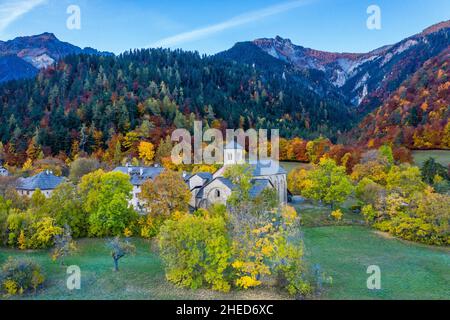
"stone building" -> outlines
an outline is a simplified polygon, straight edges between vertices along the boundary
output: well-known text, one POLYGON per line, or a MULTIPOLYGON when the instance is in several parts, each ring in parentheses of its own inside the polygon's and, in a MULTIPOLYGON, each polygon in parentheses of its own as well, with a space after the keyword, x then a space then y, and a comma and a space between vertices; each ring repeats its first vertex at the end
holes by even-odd
MULTIPOLYGON (((192 195, 190 202, 190 206, 194 208, 205 208, 215 203, 220 203, 225 204, 235 187, 231 181, 224 177, 225 169, 232 165, 245 163, 244 148, 237 143, 231 142, 226 145, 224 149, 224 166, 213 174, 202 172, 189 176, 186 180, 192 195)), ((261 193, 265 188, 272 188, 276 189, 278 194, 280 203, 287 203, 288 198, 287 181, 287 172, 278 164, 272 160, 260 160, 253 162, 249 162, 253 177, 251 181, 252 185, 250 192, 251 197, 255 197, 261 193)))

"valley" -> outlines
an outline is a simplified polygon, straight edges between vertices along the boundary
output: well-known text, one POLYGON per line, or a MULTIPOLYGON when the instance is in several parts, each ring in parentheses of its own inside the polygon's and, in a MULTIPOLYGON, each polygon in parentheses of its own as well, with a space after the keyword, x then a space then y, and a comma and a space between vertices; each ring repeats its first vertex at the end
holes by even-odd
MULTIPOLYGON (((240 36, 211 54, 169 46, 148 46, 115 53, 70 44, 49 32, 0 41, 0 299, 9 300, 177 300, 259 300, 448 299, 450 255, 450 19, 364 52, 331 52, 309 48, 290 39, 258 31, 256 38, 240 36), (267 173, 262 163, 245 158, 253 151, 246 140, 221 141, 227 130, 278 129, 277 145, 259 143, 259 152, 278 150, 281 167, 267 173), (213 133, 222 161, 177 162, 181 154, 173 155, 179 142, 186 146, 186 160, 211 146, 198 127, 213 133), (81 288, 74 290, 67 282, 67 265, 81 268, 81 288), (368 287, 369 265, 381 269, 381 288, 368 287), (173 132, 183 132, 180 140, 173 139, 173 132)), ((186 39, 210 32, 207 27, 160 40, 156 44, 186 39)))

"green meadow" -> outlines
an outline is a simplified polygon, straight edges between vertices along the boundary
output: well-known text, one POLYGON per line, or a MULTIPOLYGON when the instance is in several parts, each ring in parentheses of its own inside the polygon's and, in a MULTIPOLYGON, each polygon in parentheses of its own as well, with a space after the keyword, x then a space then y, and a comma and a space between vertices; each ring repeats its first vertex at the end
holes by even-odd
MULTIPOLYGON (((320 265, 321 270, 332 277, 332 284, 326 286, 318 299, 450 299, 450 249, 421 245, 400 240, 361 225, 358 215, 345 210, 343 221, 338 224, 329 219, 329 208, 306 203, 296 206, 302 218, 302 235, 305 245, 305 258, 309 266, 320 265), (378 265, 381 271, 381 290, 368 290, 366 284, 368 274, 366 273, 368 265, 378 265)), ((66 268, 52 261, 48 251, 22 251, 6 249, 0 249, 0 263, 4 262, 9 256, 26 257, 40 263, 48 277, 45 287, 35 295, 24 296, 23 299, 218 299, 290 299, 285 294, 275 289, 262 287, 254 290, 240 291, 234 290, 229 293, 220 293, 209 290, 192 290, 178 288, 166 281, 162 262, 159 257, 155 243, 137 238, 132 240, 137 249, 135 255, 123 258, 120 262, 120 272, 113 272, 113 262, 104 239, 83 239, 78 241, 78 252, 66 260, 66 265, 78 265, 81 269, 81 289, 71 291, 66 288, 66 268)))

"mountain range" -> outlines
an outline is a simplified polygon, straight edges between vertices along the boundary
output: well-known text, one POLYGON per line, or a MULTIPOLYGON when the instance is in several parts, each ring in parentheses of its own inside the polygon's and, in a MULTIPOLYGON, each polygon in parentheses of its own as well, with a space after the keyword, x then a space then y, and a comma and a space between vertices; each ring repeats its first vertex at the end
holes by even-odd
POLYGON ((289 40, 278 37, 257 39, 253 41, 239 43, 229 50, 218 55, 246 63, 256 63, 262 68, 266 67, 268 61, 254 58, 262 51, 281 62, 287 70, 314 70, 320 73, 321 82, 333 87, 339 92, 354 106, 363 111, 371 110, 378 106, 404 81, 415 72, 429 59, 438 55, 450 45, 450 21, 445 21, 432 26, 419 33, 392 45, 387 45, 367 53, 335 53, 316 50, 296 45, 289 40))
POLYGON ((305 48, 279 36, 237 43, 230 49, 211 56, 201 56, 197 53, 180 50, 156 49, 132 50, 117 56, 90 48, 81 48, 59 40, 51 33, 19 38, 0 43, 0 112, 0 140, 14 150, 18 158, 24 158, 31 145, 38 145, 46 154, 71 153, 75 144, 90 152, 113 149, 111 143, 131 132, 147 132, 155 143, 176 127, 190 127, 194 119, 202 119, 206 125, 222 129, 229 127, 279 128, 282 136, 312 138, 323 135, 336 142, 369 147, 391 142, 413 148, 450 148, 449 126, 450 102, 450 84, 449 80, 450 20, 430 27, 393 45, 387 45, 367 53, 334 53, 305 48))
POLYGON ((92 54, 111 55, 111 53, 105 52, 100 52, 91 48, 86 48, 82 49, 69 43, 60 41, 53 33, 44 33, 36 36, 19 37, 5 42, 0 40, 0 82, 35 77, 40 69, 48 67, 68 55, 75 54, 92 54))

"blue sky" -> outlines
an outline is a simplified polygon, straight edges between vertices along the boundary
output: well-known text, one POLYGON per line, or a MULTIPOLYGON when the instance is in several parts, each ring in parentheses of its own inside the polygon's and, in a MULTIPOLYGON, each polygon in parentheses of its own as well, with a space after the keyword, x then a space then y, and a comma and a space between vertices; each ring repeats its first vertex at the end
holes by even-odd
POLYGON ((222 1, 200 0, 136 0, 132 1, 106 0, 0 0, 0 40, 8 40, 18 36, 37 34, 44 32, 52 32, 60 39, 82 47, 88 46, 117 53, 132 48, 139 48, 151 46, 166 46, 191 50, 197 50, 202 53, 212 54, 232 47, 234 43, 262 37, 273 37, 277 35, 291 39, 293 43, 316 49, 337 52, 366 52, 386 44, 390 44, 421 31, 428 26, 441 21, 450 19, 450 0, 444 0, 251 0, 227 0, 222 1), (366 27, 367 7, 374 4, 381 8, 381 30, 370 30, 366 27), (69 16, 66 12, 68 5, 78 5, 81 10, 81 30, 68 30, 65 22, 69 16))

